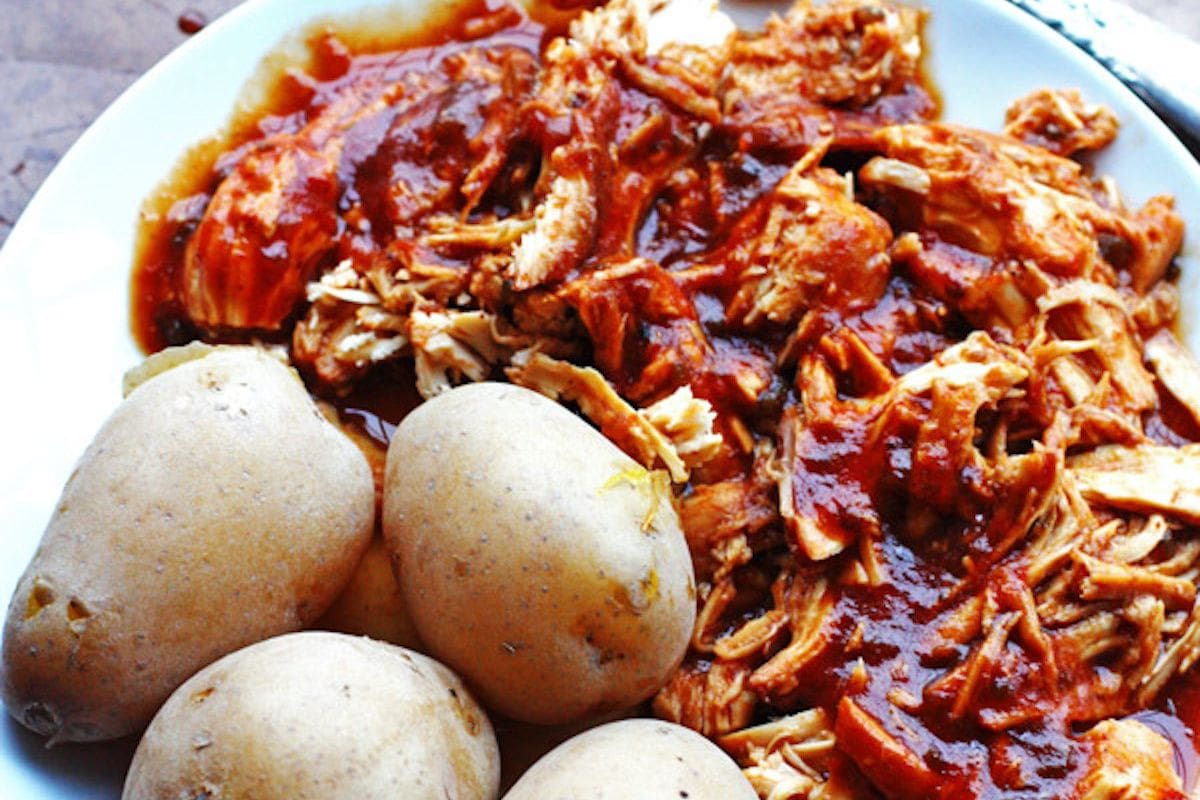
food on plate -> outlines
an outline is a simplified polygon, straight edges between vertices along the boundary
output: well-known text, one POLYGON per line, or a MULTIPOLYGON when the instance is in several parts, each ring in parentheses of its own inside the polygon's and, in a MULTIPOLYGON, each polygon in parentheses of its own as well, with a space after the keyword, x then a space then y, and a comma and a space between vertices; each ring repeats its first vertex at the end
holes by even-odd
POLYGON ((17 585, 9 607, 3 638, 3 689, 5 706, 19 722, 55 742, 109 739, 140 731, 174 689, 201 667, 246 644, 310 625, 338 595, 370 539, 374 516, 374 494, 369 467, 358 449, 323 418, 293 371, 263 351, 249 347, 220 347, 166 370, 137 385, 100 429, 65 487, 34 558, 17 585))
POLYGON ((664 684, 683 658, 695 619, 696 600, 691 561, 664 474, 647 471, 582 420, 536 392, 506 384, 486 382, 455 388, 424 403, 399 424, 389 449, 382 510, 384 533, 414 625, 430 653, 464 676, 487 707, 516 720, 549 724, 570 722, 631 706, 650 697, 664 684))
POLYGON ((594 798, 598 800, 657 800, 661 798, 687 798, 691 800, 755 800, 757 795, 734 761, 711 742, 688 728, 659 720, 629 719, 598 726, 564 742, 534 764, 504 796, 504 800, 541 800, 545 798, 594 798))
POLYGON ((157 800, 161 798, 255 798, 259 800, 369 800, 400 797, 415 800, 495 800, 499 787, 499 754, 490 721, 459 678, 441 664, 417 652, 360 637, 324 632, 303 632, 284 635, 245 647, 204 668, 178 688, 157 714, 139 744, 124 786, 123 800, 157 800))
MULTIPOLYGON (((266 337, 283 345, 312 388, 354 421, 367 387, 407 363, 428 409, 399 438, 417 437, 444 403, 502 393, 458 384, 506 379, 575 410, 641 468, 613 486, 656 493, 659 522, 677 512, 697 577, 698 613, 685 658, 653 700, 653 713, 702 733, 735 757, 761 796, 1175 798, 1187 787, 1164 755, 1193 749, 1184 727, 1200 720, 1190 681, 1200 653, 1200 508, 1195 491, 1200 441, 1200 367, 1177 340, 1182 220, 1165 194, 1134 203, 1084 165, 1119 132, 1116 117, 1073 90, 1050 88, 1013 100, 1003 131, 985 132, 938 120, 935 96, 922 82, 922 11, 878 0, 801 1, 757 32, 738 31, 706 0, 617 0, 579 15, 559 37, 507 4, 478 9, 444 39, 400 52, 352 54, 334 35, 317 39, 313 70, 288 76, 286 93, 150 229, 138 274, 137 331, 150 349, 199 337, 219 341, 266 337), (308 223, 280 218, 284 208, 313 213, 308 223)), ((521 490, 559 514, 601 515, 597 492, 526 445, 565 412, 506 426, 499 401, 436 420, 443 437, 406 451, 387 480, 456 550, 397 546, 416 625, 435 651, 455 645, 454 617, 420 605, 419 570, 440 576, 425 592, 495 577, 477 523, 501 524, 491 505, 521 490)), ((524 640, 446 659, 517 663, 524 640)), ((523 580, 488 589, 487 602, 518 602, 541 584, 523 580)), ((584 424, 575 424, 579 451, 604 449, 584 424)), ((545 703, 546 719, 569 717, 576 707, 545 703)), ((515 697, 483 688, 483 699, 502 708, 515 697)))

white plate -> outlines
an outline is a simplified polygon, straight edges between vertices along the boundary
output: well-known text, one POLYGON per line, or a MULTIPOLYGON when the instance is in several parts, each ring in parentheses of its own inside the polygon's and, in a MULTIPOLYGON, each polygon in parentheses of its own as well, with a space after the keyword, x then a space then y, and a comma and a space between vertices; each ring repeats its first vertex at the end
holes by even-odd
MULTIPOLYGON (((410 14, 425 4, 420 0, 252 0, 205 29, 151 70, 109 108, 62 160, 25 211, 0 254, 0 338, 5 376, 0 394, 0 522, 0 601, 6 601, 31 555, 73 463, 118 400, 121 374, 140 359, 128 331, 128 278, 135 223, 140 205, 190 145, 219 129, 263 54, 290 32, 316 16, 390 4, 410 14)), ((1113 78, 1050 30, 1000 0, 922 0, 934 12, 927 36, 931 44, 931 73, 945 100, 945 119, 993 130, 1000 128, 1007 103, 1039 86, 1079 87, 1087 98, 1109 104, 1124 123, 1118 143, 1097 160, 1097 172, 1112 174, 1132 203, 1164 191, 1174 194, 1191 231, 1200 231, 1200 167, 1157 119, 1113 78)), ((0 723, 0 799, 119 797, 121 780, 133 745, 63 746, 49 752, 7 716, 0 723)), ((1185 320, 1200 313, 1200 264, 1190 244, 1182 258, 1185 320)), ((734 13, 742 25, 753 25, 772 5, 750 1, 734 13)), ((1194 351, 1200 343, 1200 327, 1187 336, 1194 351)))

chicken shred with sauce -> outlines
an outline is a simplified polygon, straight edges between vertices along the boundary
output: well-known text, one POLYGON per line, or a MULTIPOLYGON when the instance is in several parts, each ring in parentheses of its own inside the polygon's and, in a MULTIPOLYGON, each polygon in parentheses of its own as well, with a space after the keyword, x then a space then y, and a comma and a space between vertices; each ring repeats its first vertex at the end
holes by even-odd
POLYGON ((1163 708, 1200 656, 1200 365, 1174 337, 1179 294, 1170 279, 1184 228, 1167 195, 1131 207, 1110 180, 1095 177, 1073 157, 1105 147, 1117 134, 1117 119, 1073 90, 1045 89, 1014 101, 998 134, 941 122, 920 74, 923 12, 879 0, 801 1, 758 32, 739 32, 711 0, 614 0, 577 16, 563 35, 539 44, 522 12, 496 5, 460 40, 423 49, 417 58, 348 55, 335 76, 309 82, 307 104, 223 159, 204 203, 180 204, 186 242, 172 276, 173 327, 212 340, 287 336, 291 360, 323 395, 345 395, 382 365, 407 359, 425 398, 466 381, 506 378, 572 406, 639 462, 670 477, 696 568, 701 608, 687 658, 653 702, 654 713, 698 730, 729 751, 762 798, 1184 798, 1168 739, 1142 715, 1163 708))

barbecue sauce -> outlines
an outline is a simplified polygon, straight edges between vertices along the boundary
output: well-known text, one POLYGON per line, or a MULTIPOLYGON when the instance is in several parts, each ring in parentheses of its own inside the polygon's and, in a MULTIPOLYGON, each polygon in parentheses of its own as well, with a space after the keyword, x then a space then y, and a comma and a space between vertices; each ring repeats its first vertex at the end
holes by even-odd
MULTIPOLYGON (((188 241, 218 185, 247 150, 273 135, 298 131, 338 89, 373 71, 400 71, 439 60, 468 46, 518 46, 537 58, 547 38, 562 30, 564 15, 547 7, 544 17, 528 18, 498 0, 470 0, 419 26, 385 31, 356 25, 312 28, 305 37, 310 60, 299 72, 277 64, 259 79, 262 101, 236 115, 222 133, 192 149, 143 208, 132 282, 132 326, 136 341, 147 353, 205 336, 222 340, 286 341, 287 331, 215 336, 192 325, 183 309, 177 285, 188 241)), ((913 641, 932 620, 930 607, 955 577, 935 554, 909 551, 898 536, 885 536, 887 564, 912 568, 892 572, 899 587, 855 588, 841 605, 834 633, 837 644, 822 655, 824 680, 804 687, 782 705, 826 707, 833 715, 858 660, 897 676, 893 684, 916 696, 943 671, 941 665, 922 656, 913 641), (869 623, 870 636, 850 646, 863 622, 869 623)), ((751 153, 730 153, 728 144, 716 143, 706 155, 714 161, 736 159, 730 189, 711 214, 673 220, 690 203, 703 203, 703 187, 679 184, 650 208, 636 229, 639 250, 669 270, 676 259, 714 246, 724 233, 719 218, 737 218, 786 173, 789 161, 751 153)), ((946 776, 961 775, 963 791, 1004 782, 1003 774, 983 779, 969 770, 987 771, 990 748, 1003 747, 1035 766, 1039 792, 1046 797, 1070 790, 1082 765, 1063 733, 1049 726, 991 734, 969 724, 941 726, 926 718, 912 727, 924 738, 917 750, 936 753, 946 776)), ((963 336, 967 326, 899 274, 891 278, 881 300, 853 323, 864 340, 893 338, 888 367, 901 376, 963 336), (915 329, 901 321, 942 316, 943 330, 915 329)), ((385 449, 397 423, 420 402, 409 361, 376 367, 346 395, 329 397, 343 421, 385 449)), ((721 365, 760 360, 782 341, 752 341, 725 336, 723 308, 733 288, 716 277, 712 285, 694 287, 695 322, 719 348, 712 376, 724 375, 721 365)), ((1178 767, 1190 786, 1197 772, 1195 751, 1188 737, 1200 718, 1200 692, 1193 681, 1178 681, 1166 692, 1161 709, 1138 717, 1171 740, 1178 756, 1178 767)), ((1168 397, 1146 426, 1152 437, 1171 445, 1200 438, 1194 423, 1168 397)), ((689 334, 689 325, 650 322, 642 324, 636 335, 673 351, 689 334)), ((762 392, 760 410, 768 424, 777 420, 780 407, 794 397, 782 382, 762 392)), ((916 116, 937 99, 933 91, 890 98, 889 104, 914 106, 888 113, 916 116)), ((736 405, 734 388, 715 378, 703 386, 703 394, 719 408, 736 405)), ((861 697, 862 709, 879 718, 905 714, 879 696, 861 697)), ((358 179, 385 183, 387 174, 362 174, 371 161, 364 158, 358 179)), ((852 439, 853 432, 842 431, 838 440, 827 442, 831 454, 852 439)), ((734 472, 747 466, 744 460, 719 468, 734 472)), ((626 391, 632 389, 638 365, 631 365, 626 391)), ((646 296, 663 297, 648 287, 646 296)))

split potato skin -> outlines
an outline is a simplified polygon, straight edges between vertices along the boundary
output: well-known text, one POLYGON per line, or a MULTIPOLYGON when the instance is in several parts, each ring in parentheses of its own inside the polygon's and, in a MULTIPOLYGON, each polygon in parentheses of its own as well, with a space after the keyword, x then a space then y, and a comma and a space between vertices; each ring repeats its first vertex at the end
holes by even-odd
POLYGON ((694 731, 672 723, 648 719, 630 719, 599 726, 572 738, 557 747, 532 766, 503 798, 507 800, 658 800, 664 798, 687 798, 691 800, 757 800, 757 793, 732 759, 713 743, 694 731))
POLYGON ((639 703, 657 691, 682 660, 695 620, 695 588, 691 561, 668 488, 574 414, 533 391, 507 384, 481 383, 456 388, 421 405, 399 425, 389 448, 382 510, 384 533, 411 616, 428 651, 463 676, 487 707, 515 720, 545 724, 568 723, 639 703))
POLYGON ((123 800, 173 800, 198 797, 267 800, 493 800, 499 792, 499 754, 490 721, 458 678, 442 665, 413 651, 360 637, 324 632, 301 632, 257 643, 218 660, 184 683, 158 712, 138 747, 124 785, 123 800))
POLYGON ((324 420, 294 372, 256 348, 221 348, 150 378, 133 390, 101 428, 69 479, 36 553, 14 592, 4 629, 2 683, 4 704, 18 721, 55 741, 107 740, 142 730, 171 692, 198 669, 246 644, 307 626, 334 600, 366 549, 373 528, 374 496, 371 472, 359 449, 324 420))

